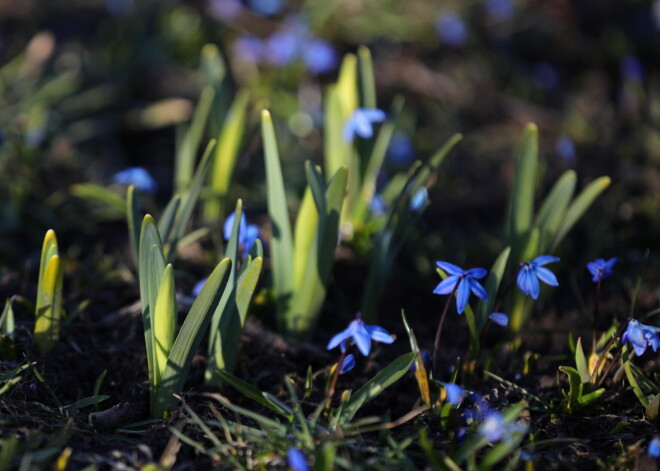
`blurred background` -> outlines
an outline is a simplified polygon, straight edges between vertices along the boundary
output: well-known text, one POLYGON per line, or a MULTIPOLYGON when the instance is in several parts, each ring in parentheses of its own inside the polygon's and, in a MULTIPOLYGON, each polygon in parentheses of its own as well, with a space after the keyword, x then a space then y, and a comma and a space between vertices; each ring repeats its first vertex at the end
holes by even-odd
MULTIPOLYGON (((572 167, 579 175, 578 189, 603 174, 612 177, 612 185, 570 236, 563 253, 581 264, 596 257, 621 257, 623 268, 635 273, 645 248, 655 248, 660 235, 660 1, 479 0, 465 1, 395 0, 237 0, 181 1, 120 0, 51 2, 0 0, 0 275, 6 277, 37 259, 45 229, 55 228, 71 260, 89 259, 94 271, 113 263, 103 254, 123 255, 116 245, 127 248, 125 224, 120 214, 91 207, 71 192, 72 185, 87 181, 112 188, 114 174, 130 166, 145 167, 158 183, 150 204, 162 208, 172 192, 177 129, 190 121, 203 86, 219 82, 210 119, 219 122, 238 89, 249 90, 248 123, 231 190, 232 197, 243 197, 249 214, 258 219, 266 213, 265 188, 258 118, 260 109, 270 108, 276 124, 287 184, 303 189, 305 158, 321 162, 324 85, 335 81, 342 56, 366 44, 373 54, 379 107, 387 111, 396 95, 405 97, 403 116, 389 152, 385 173, 406 167, 414 158, 426 159, 452 135, 460 131, 466 138, 441 168, 423 224, 402 257, 413 269, 429 274, 442 254, 453 253, 452 261, 491 260, 501 248, 504 217, 516 145, 527 121, 539 125, 542 169, 538 195, 542 196, 561 173, 572 167), (205 55, 216 54, 219 61, 204 60, 205 55)), ((660 278, 651 267, 650 281, 660 278)))

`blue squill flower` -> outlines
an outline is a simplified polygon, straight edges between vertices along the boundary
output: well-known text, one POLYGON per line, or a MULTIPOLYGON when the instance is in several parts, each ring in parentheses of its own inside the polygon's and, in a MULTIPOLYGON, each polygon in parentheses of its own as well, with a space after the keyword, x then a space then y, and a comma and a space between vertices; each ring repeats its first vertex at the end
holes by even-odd
POLYGON ((555 144, 555 149, 559 157, 564 161, 569 164, 575 163, 576 152, 575 145, 572 139, 566 134, 562 134, 557 140, 555 144))
POLYGON ((468 30, 462 18, 457 14, 453 12, 447 12, 440 15, 437 19, 435 25, 436 32, 441 40, 447 45, 456 47, 464 44, 468 37, 468 30))
POLYGON ((343 137, 346 142, 352 142, 356 135, 366 139, 373 137, 373 127, 374 123, 383 122, 386 118, 386 113, 379 109, 357 108, 345 123, 343 130, 343 137))
POLYGON ((302 58, 307 70, 315 74, 322 74, 330 71, 334 69, 338 61, 337 53, 327 41, 320 39, 312 39, 304 42, 304 47, 302 53, 302 58))
POLYGON ((623 78, 631 81, 642 82, 645 74, 644 67, 637 57, 631 55, 627 55, 622 58, 620 65, 621 74, 623 78))
POLYGON ((259 37, 249 35, 237 38, 233 45, 233 53, 242 63, 257 65, 263 58, 265 47, 263 42, 259 37))
POLYGON ((354 355, 352 354, 348 354, 345 358, 342 364, 341 370, 340 371, 340 375, 344 374, 350 371, 354 368, 356 364, 354 355))
POLYGON ((196 297, 200 294, 208 278, 204 278, 196 283, 192 290, 192 295, 196 297))
POLYGON ((279 67, 288 65, 294 61, 299 57, 300 47, 302 46, 300 37, 295 30, 287 28, 274 33, 265 41, 264 54, 264 59, 269 63, 279 67))
POLYGON ((509 319, 507 314, 498 312, 495 312, 490 314, 489 319, 496 324, 505 327, 509 324, 508 323, 509 319))
POLYGON ((360 351, 364 356, 368 356, 371 348, 371 340, 391 344, 394 340, 387 330, 377 325, 366 325, 361 319, 360 313, 358 313, 355 320, 353 320, 345 330, 334 336, 327 345, 327 349, 330 350, 341 344, 342 349, 350 344, 346 345, 346 342, 355 343, 360 351))
POLYGON ((527 428, 524 424, 514 423, 507 423, 501 413, 497 412, 490 412, 479 427, 479 433, 491 443, 497 442, 504 438, 511 436, 511 435, 525 432, 527 428))
POLYGON ((462 314, 468 302, 469 298, 471 292, 484 301, 488 300, 487 293, 481 284, 475 280, 483 278, 487 274, 487 270, 480 268, 473 268, 466 271, 457 266, 447 262, 437 261, 436 264, 440 269, 450 275, 437 285, 432 293, 443 295, 452 293, 456 289, 457 308, 458 314, 462 314))
POLYGON ((248 4, 251 9, 257 13, 266 16, 272 16, 278 14, 283 8, 285 3, 284 0, 249 0, 248 4))
POLYGON ((303 453, 298 449, 294 447, 290 447, 287 452, 287 459, 289 467, 294 471, 308 471, 309 469, 306 459, 303 453))
POLYGON ((387 211, 387 206, 384 200, 380 194, 375 194, 370 203, 370 208, 371 212, 377 215, 382 215, 387 211))
POLYGON ((540 291, 539 279, 550 286, 558 286, 558 282, 554 274, 548 269, 543 266, 561 260, 557 257, 546 255, 542 255, 529 262, 522 262, 517 276, 517 283, 522 292, 530 296, 534 299, 538 298, 540 291))
POLYGON ((113 182, 118 184, 133 185, 136 189, 155 195, 157 191, 157 186, 156 182, 146 169, 139 167, 131 167, 117 173, 113 177, 113 182))
POLYGON ((650 442, 648 448, 648 455, 654 458, 660 458, 660 436, 655 436, 650 442))
POLYGON ((420 187, 415 193, 412 197, 410 201, 409 206, 411 211, 416 212, 423 208, 423 207, 428 200, 428 191, 426 187, 420 187))
MULTIPOLYGON (((239 245, 242 249, 242 254, 244 258, 246 258, 252 246, 260 234, 259 228, 257 225, 247 224, 244 212, 241 216, 241 220, 239 224, 239 230, 238 241, 239 245)), ((229 240, 232 232, 235 218, 235 212, 232 212, 225 221, 223 227, 223 232, 225 240, 229 240)))
POLYGON ((410 138, 400 132, 396 132, 392 137, 387 151, 386 158, 388 162, 398 167, 408 167, 412 162, 414 157, 413 154, 413 144, 410 138))
POLYGON ((645 325, 634 319, 630 319, 626 330, 622 337, 622 342, 625 343, 630 340, 637 356, 643 355, 648 347, 651 347, 655 353, 660 345, 660 339, 658 336, 658 332, 660 332, 660 328, 651 326, 645 325))
POLYGON ((611 275, 613 266, 617 263, 618 258, 612 258, 606 261, 600 258, 586 264, 589 271, 593 276, 592 280, 595 282, 599 282, 603 279, 611 275))
POLYGON ((456 406, 461 404, 466 393, 466 390, 454 383, 447 383, 441 382, 447 396, 447 401, 452 405, 456 406))

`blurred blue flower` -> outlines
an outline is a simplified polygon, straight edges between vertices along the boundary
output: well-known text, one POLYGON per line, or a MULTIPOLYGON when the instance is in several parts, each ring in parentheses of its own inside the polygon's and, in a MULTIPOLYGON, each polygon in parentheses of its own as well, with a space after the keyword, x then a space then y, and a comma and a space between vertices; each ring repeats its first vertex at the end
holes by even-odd
POLYGON ((440 269, 446 272, 449 276, 438 284, 432 293, 443 295, 452 293, 454 289, 458 290, 456 298, 458 314, 462 314, 468 302, 469 298, 471 292, 484 301, 488 300, 486 291, 480 283, 476 281, 486 276, 487 270, 480 268, 473 268, 466 271, 457 266, 447 262, 437 260, 436 264, 440 269))
POLYGON ((384 200, 380 194, 375 194, 370 203, 370 208, 371 212, 377 215, 381 215, 385 213, 387 208, 386 204, 384 200))
POLYGON ((508 323, 509 319, 507 314, 498 312, 494 312, 490 314, 489 319, 496 324, 505 327, 509 324, 508 323))
POLYGON ((302 57, 308 71, 309 71, 315 74, 322 74, 333 70, 338 62, 338 57, 336 52, 327 41, 320 39, 313 39, 304 42, 303 46, 302 57))
POLYGON ((285 2, 284 0, 249 0, 248 3, 249 7, 254 11, 262 15, 267 16, 272 16, 277 14, 284 8, 285 2))
POLYGON ((616 257, 606 261, 604 259, 600 258, 588 263, 587 267, 589 271, 593 276, 593 282, 599 282, 603 279, 611 275, 613 266, 616 264, 618 259, 616 257))
POLYGON ((349 346, 344 344, 350 340, 355 343, 360 351, 364 356, 368 356, 371 348, 371 340, 389 344, 394 341, 387 330, 377 325, 366 325, 361 319, 360 313, 358 313, 355 320, 353 320, 345 330, 332 337, 326 348, 330 350, 341 344, 342 347, 349 346))
POLYGON ((386 119, 386 113, 379 109, 357 108, 346 122, 343 129, 343 137, 346 142, 352 142, 356 135, 366 139, 373 137, 373 127, 374 123, 381 122, 386 119))
POLYGON ((512 0, 486 0, 486 10, 488 17, 492 20, 497 21, 501 21, 509 19, 513 16, 515 6, 512 0))
POLYGON ((294 447, 290 447, 287 452, 287 458, 289 467, 294 471, 308 471, 309 469, 304 454, 298 449, 294 447))
POLYGON ((654 458, 660 458, 660 436, 655 436, 650 442, 648 448, 648 455, 654 458))
POLYGON ((556 69, 551 65, 545 62, 540 62, 535 65, 532 72, 535 81, 538 87, 549 91, 558 89, 560 84, 560 78, 556 69))
POLYGON ((196 297, 200 294, 208 278, 204 278, 196 283, 192 290, 192 295, 196 297))
POLYGON ((257 64, 262 60, 264 52, 264 45, 262 40, 255 36, 244 36, 237 38, 233 44, 233 53, 241 62, 251 64, 257 64))
POLYGON ((397 131, 392 137, 387 151, 386 158, 388 162, 398 167, 407 167, 413 162, 413 147, 411 139, 404 134, 397 131))
POLYGON ((555 149, 559 157, 567 163, 571 164, 575 162, 576 152, 574 143, 572 139, 566 134, 562 134, 557 140, 555 144, 555 149))
POLYGON ((445 12, 438 17, 435 24, 436 32, 441 40, 446 44, 450 46, 460 46, 464 44, 468 37, 468 30, 462 18, 457 14, 453 12, 445 12))
POLYGON ((539 279, 550 286, 558 286, 558 282, 554 274, 548 269, 543 266, 561 260, 557 257, 546 255, 542 255, 529 262, 522 262, 517 276, 517 283, 522 292, 534 299, 538 298, 540 291, 539 279))
POLYGON ((622 58, 620 65, 620 71, 621 75, 624 79, 638 82, 642 82, 645 74, 644 67, 637 57, 631 55, 627 55, 622 58))
POLYGON ((514 423, 507 423, 501 413, 491 411, 479 427, 479 433, 490 442, 493 443, 499 441, 504 438, 509 437, 514 434, 523 433, 525 432, 527 428, 524 424, 514 423))
POLYGON ((211 14, 215 17, 224 20, 232 20, 237 18, 243 8, 242 4, 237 0, 211 0, 209 5, 211 14))
MULTIPOLYGON (((246 258, 254 242, 259 238, 260 232, 258 225, 247 224, 245 213, 242 213, 239 225, 238 243, 242 250, 243 258, 246 258)), ((235 219, 235 212, 232 212, 225 221, 223 227, 223 233, 225 240, 229 240, 231 236, 235 219)))
POLYGON ((643 355, 648 347, 651 347, 655 353, 660 345, 660 339, 658 336, 658 332, 660 332, 660 328, 651 326, 645 325, 634 319, 630 319, 626 330, 622 337, 622 342, 625 343, 630 340, 637 356, 643 355))
POLYGON ((461 404, 466 393, 466 390, 454 383, 447 383, 441 382, 447 396, 447 401, 452 405, 456 406, 461 404))
POLYGON ((346 373, 350 371, 354 368, 356 364, 354 355, 352 354, 348 354, 345 358, 342 364, 341 370, 340 371, 340 375, 346 373))
POLYGON ((117 173, 113 177, 113 182, 118 184, 133 185, 136 189, 155 195, 157 191, 157 186, 156 182, 146 169, 139 167, 131 167, 117 173))
POLYGON ((423 187, 419 188, 412 197, 410 201, 409 206, 411 211, 416 212, 423 208, 428 200, 428 193, 427 188, 423 186, 423 187))
POLYGON ((279 67, 287 65, 298 59, 301 47, 303 46, 301 39, 294 29, 287 28, 274 33, 265 41, 264 54, 264 60, 271 64, 279 67))

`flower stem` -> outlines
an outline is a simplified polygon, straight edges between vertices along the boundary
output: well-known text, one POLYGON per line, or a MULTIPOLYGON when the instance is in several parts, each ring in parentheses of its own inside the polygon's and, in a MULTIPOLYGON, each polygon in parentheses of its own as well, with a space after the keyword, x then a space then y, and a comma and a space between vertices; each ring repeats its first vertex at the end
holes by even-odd
POLYGON ((443 325, 451 302, 454 296, 454 294, 459 284, 461 279, 459 278, 446 303, 440 319, 436 333, 434 344, 432 359, 432 378, 437 378, 437 357, 439 348, 443 325))
POLYGON ((598 320, 600 308, 600 300, 601 282, 600 278, 597 283, 596 294, 593 317, 592 334, 592 351, 595 353, 597 350, 597 334, 598 320))
POLYGON ((331 407, 332 399, 334 395, 343 364, 347 355, 348 351, 348 347, 346 347, 342 353, 337 363, 328 392, 328 395, 325 407, 328 411, 331 407))

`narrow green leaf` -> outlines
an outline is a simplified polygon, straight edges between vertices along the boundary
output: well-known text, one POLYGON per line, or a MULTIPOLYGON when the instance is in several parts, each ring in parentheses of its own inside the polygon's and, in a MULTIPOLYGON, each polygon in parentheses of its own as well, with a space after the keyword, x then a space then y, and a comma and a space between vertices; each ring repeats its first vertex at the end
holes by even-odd
POLYGON ((172 230, 174 226, 177 214, 181 204, 181 196, 177 194, 171 198, 161 216, 158 225, 159 232, 164 241, 170 240, 172 230))
POLYGON ((339 418, 340 423, 346 423, 351 421, 354 416, 362 406, 375 397, 407 373, 416 356, 416 353, 410 352, 399 357, 388 365, 356 392, 344 403, 342 412, 339 418))
POLYGON ((589 383, 591 378, 586 358, 583 350, 581 341, 581 337, 579 337, 576 345, 575 358, 577 370, 579 374, 582 383, 589 383))
POLYGON ((578 404, 581 406, 586 406, 597 400, 599 398, 604 394, 606 390, 604 388, 600 388, 587 394, 583 395, 578 398, 578 404))
POLYGON ((293 246, 285 189, 282 176, 280 161, 274 129, 269 112, 265 110, 262 113, 262 131, 264 143, 264 153, 266 170, 268 201, 268 210, 272 228, 271 252, 273 284, 277 295, 278 313, 278 323, 284 331, 284 314, 288 309, 293 293, 293 272, 292 268, 293 246))
POLYGON ((414 359, 415 369, 415 375, 420 391, 420 395, 423 403, 427 405, 431 404, 428 376, 423 359, 422 352, 418 345, 416 338, 412 329, 409 325, 403 308, 401 312, 402 317, 402 321, 410 342, 411 350, 416 354, 414 359))
POLYGON ((239 392, 247 397, 281 415, 288 420, 292 420, 293 416, 293 410, 279 401, 275 402, 266 398, 265 393, 243 380, 225 371, 217 371, 216 373, 226 382, 239 392))
POLYGON ((569 204, 573 196, 577 180, 577 174, 572 170, 568 170, 559 178, 545 199, 537 215, 535 222, 535 226, 539 228, 541 232, 540 252, 545 253, 548 246, 554 237, 565 216, 569 204))
POLYGON ((247 89, 242 89, 237 94, 228 112, 218 138, 218 144, 214 153, 210 178, 210 184, 211 194, 204 207, 205 220, 210 221, 221 220, 224 216, 224 210, 230 185, 239 153, 245 127, 246 114, 249 101, 249 93, 247 89))
POLYGON ((70 193, 79 198, 99 203, 109 211, 103 215, 109 218, 115 217, 119 218, 126 213, 126 200, 112 190, 101 186, 89 183, 73 184, 70 188, 70 193))
POLYGON ((52 256, 59 255, 57 241, 55 232, 51 229, 46 232, 42 246, 40 261, 39 274, 37 292, 37 304, 40 296, 43 291, 43 279, 45 276, 47 266, 52 256))
POLYGON ((319 213, 312 194, 311 186, 308 185, 305 190, 295 223, 293 265, 293 275, 294 279, 293 284, 295 291, 299 289, 303 282, 308 261, 308 255, 314 245, 317 235, 317 230, 319 222, 319 213))
POLYGON ((62 408, 70 413, 79 409, 93 405, 98 404, 110 398, 110 396, 106 395, 96 395, 98 396, 93 396, 81 399, 69 405, 62 408))
POLYGON ((168 409, 174 408, 176 401, 172 394, 180 392, 183 386, 193 358, 211 319, 212 314, 220 300, 226 286, 228 275, 231 268, 231 260, 226 258, 219 263, 206 282, 200 294, 193 304, 175 340, 164 372, 162 376, 153 417, 162 417, 168 409))
POLYGON ((41 289, 38 293, 36 312, 36 318, 34 332, 35 342, 40 352, 45 353, 51 349, 59 339, 61 327, 63 308, 62 304, 63 278, 63 269, 59 255, 53 255, 48 262, 45 271, 42 281, 41 289))
POLYGON ((127 190, 126 212, 129 238, 134 265, 136 269, 139 269, 139 255, 140 232, 141 228, 140 223, 138 198, 133 185, 130 185, 127 190))
POLYGON ((0 382, 7 381, 15 377, 20 373, 28 368, 30 368, 36 364, 35 362, 29 362, 19 367, 4 373, 0 375, 0 382))
POLYGON ((509 239, 515 262, 519 256, 523 239, 531 228, 534 204, 534 196, 537 177, 538 157, 538 130, 535 124, 530 123, 526 127, 519 145, 516 159, 514 179, 509 203, 508 220, 509 239))
POLYGON ((324 120, 324 167, 326 172, 331 175, 335 173, 341 166, 348 166, 350 156, 352 152, 352 146, 343 139, 343 128, 348 117, 348 115, 344 113, 340 97, 336 86, 330 86, 326 92, 324 120))
POLYGON ((555 236, 550 245, 550 251, 553 252, 558 246, 567 234, 601 193, 610 185, 611 181, 609 177, 605 176, 597 179, 589 184, 575 199, 569 207, 555 236))
POLYGON ((359 46, 358 50, 359 80, 361 104, 363 108, 376 108, 376 91, 372 57, 369 49, 364 46, 359 46))
POLYGON ((493 264, 490 271, 484 287, 488 296, 488 301, 486 302, 481 301, 479 304, 477 318, 477 325, 479 332, 484 327, 488 320, 489 316, 493 311, 497 297, 497 293, 504 275, 511 249, 508 247, 501 252, 496 260, 493 264))
POLYGON ((178 319, 174 278, 172 265, 168 264, 163 272, 155 304, 153 321, 154 327, 155 363, 155 388, 158 389, 161 377, 165 369, 168 357, 173 345, 178 319))
POLYGON ((575 412, 574 408, 577 406, 578 402, 581 392, 581 378, 579 372, 575 369, 571 367, 567 366, 560 366, 559 370, 563 372, 568 376, 569 384, 569 391, 568 395, 567 408, 569 412, 575 412))

